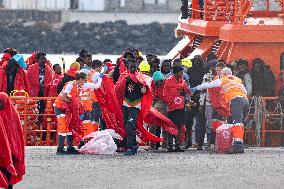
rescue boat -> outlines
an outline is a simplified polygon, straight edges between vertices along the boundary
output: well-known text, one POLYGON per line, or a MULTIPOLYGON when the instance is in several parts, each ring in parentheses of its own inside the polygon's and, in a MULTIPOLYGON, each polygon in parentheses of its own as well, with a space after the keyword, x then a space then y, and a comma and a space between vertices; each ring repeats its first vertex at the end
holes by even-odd
MULTIPOLYGON (((182 0, 182 13, 178 20, 178 24, 175 30, 176 37, 182 37, 181 41, 165 56, 170 59, 181 58, 191 59, 196 55, 201 55, 205 60, 207 55, 212 52, 216 54, 219 60, 223 60, 227 63, 232 63, 236 60, 242 58, 248 60, 250 69, 252 66, 252 60, 259 58, 263 60, 270 67, 277 79, 277 88, 279 88, 280 82, 278 77, 284 69, 284 0, 206 0, 202 1, 198 0, 192 0, 191 6, 188 6, 188 0, 182 0)), ((254 98, 251 103, 250 119, 253 126, 248 127, 247 132, 247 137, 250 141, 247 143, 262 146, 278 146, 284 143, 283 112, 281 107, 281 103, 277 97, 264 97, 262 98, 254 98), (270 108, 266 105, 269 104, 270 108)))

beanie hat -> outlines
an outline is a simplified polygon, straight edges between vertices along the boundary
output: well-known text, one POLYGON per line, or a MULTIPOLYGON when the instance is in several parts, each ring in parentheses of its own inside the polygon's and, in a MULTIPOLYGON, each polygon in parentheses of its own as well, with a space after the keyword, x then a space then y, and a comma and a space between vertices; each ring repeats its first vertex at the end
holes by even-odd
POLYGON ((154 82, 155 82, 159 81, 164 80, 164 76, 161 71, 155 71, 153 74, 153 78, 154 82))
POLYGON ((243 59, 240 59, 236 61, 236 62, 238 66, 243 65, 243 64, 248 65, 248 64, 247 60, 243 59))
POLYGON ((139 65, 139 67, 138 67, 141 73, 142 72, 149 72, 150 70, 150 66, 147 61, 142 61, 139 65))
POLYGON ((211 60, 209 63, 209 67, 216 67, 219 62, 217 59, 213 59, 215 60, 211 60))
POLYGON ((184 70, 185 69, 181 66, 176 66, 174 67, 173 68, 173 74, 176 74, 184 70))

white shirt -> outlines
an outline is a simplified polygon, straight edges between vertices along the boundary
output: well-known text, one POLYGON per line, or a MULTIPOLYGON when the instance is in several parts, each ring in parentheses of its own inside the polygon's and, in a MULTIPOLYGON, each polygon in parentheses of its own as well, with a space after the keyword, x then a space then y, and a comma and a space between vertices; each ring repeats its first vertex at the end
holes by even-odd
POLYGON ((218 79, 214 80, 208 83, 204 83, 200 85, 199 85, 195 88, 198 90, 203 90, 211 88, 220 87, 221 87, 222 82, 221 79, 218 79))

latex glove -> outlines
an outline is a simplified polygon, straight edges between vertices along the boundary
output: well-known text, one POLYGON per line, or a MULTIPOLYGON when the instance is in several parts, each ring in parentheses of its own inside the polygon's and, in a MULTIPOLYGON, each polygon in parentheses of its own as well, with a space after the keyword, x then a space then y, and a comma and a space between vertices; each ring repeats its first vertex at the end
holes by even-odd
POLYGON ((108 66, 104 66, 104 72, 107 72, 108 70, 108 66))
POLYGON ((194 88, 190 88, 191 92, 194 93, 198 90, 197 89, 195 86, 194 88))
POLYGON ((81 114, 80 116, 80 120, 83 120, 84 116, 84 114, 81 114))
POLYGON ((100 73, 99 76, 99 78, 103 78, 104 74, 105 73, 100 73))

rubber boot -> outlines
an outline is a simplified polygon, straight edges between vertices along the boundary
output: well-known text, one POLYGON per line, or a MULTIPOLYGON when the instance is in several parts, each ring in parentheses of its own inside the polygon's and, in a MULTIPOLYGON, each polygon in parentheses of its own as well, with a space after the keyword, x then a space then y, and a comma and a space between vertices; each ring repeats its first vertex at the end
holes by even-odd
POLYGON ((58 141, 57 154, 66 154, 66 151, 64 149, 64 144, 66 136, 58 135, 58 141))
POLYGON ((58 133, 67 133, 67 127, 66 116, 65 114, 61 114, 57 116, 57 121, 58 133))
POLYGON ((233 140, 234 142, 232 146, 227 152, 229 154, 244 153, 243 136, 244 138, 244 128, 242 124, 237 124, 232 126, 232 130, 233 140))
POLYGON ((71 135, 67 135, 67 154, 78 154, 79 152, 73 147, 73 143, 74 137, 71 135))

